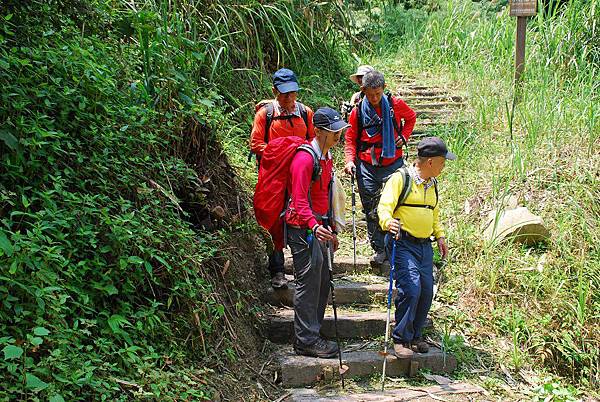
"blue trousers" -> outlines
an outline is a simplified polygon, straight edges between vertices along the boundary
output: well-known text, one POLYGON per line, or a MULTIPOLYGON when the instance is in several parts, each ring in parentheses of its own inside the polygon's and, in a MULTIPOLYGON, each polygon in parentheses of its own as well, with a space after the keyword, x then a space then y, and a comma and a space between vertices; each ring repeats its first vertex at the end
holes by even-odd
POLYGON ((374 166, 361 160, 358 163, 356 175, 361 202, 366 218, 368 235, 371 246, 375 252, 382 252, 385 250, 384 243, 384 234, 379 226, 378 217, 371 212, 377 207, 383 185, 390 175, 403 166, 404 162, 403 158, 398 158, 395 162, 388 166, 374 166))
POLYGON ((395 300, 395 326, 392 336, 395 343, 407 343, 422 336, 422 330, 432 303, 433 295, 433 250, 430 242, 422 243, 416 243, 405 239, 393 240, 388 234, 387 249, 388 255, 391 259, 391 251, 392 241, 396 241, 395 258, 395 269, 394 276, 397 293, 395 300))

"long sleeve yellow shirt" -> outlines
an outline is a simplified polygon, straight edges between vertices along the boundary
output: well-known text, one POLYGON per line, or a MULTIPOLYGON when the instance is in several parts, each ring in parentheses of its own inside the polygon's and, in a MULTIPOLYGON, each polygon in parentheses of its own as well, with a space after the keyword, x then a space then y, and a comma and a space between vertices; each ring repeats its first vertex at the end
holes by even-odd
POLYGON ((433 234, 436 238, 445 237, 444 230, 439 219, 439 202, 436 206, 436 196, 433 184, 426 189, 426 182, 415 178, 416 174, 413 169, 409 169, 409 173, 413 180, 411 180, 412 187, 404 203, 435 206, 435 209, 406 206, 402 206, 396 208, 401 191, 403 187, 404 179, 404 174, 400 171, 393 174, 388 180, 385 185, 377 208, 379 219, 379 223, 383 231, 388 231, 390 222, 394 219, 399 220, 402 225, 402 229, 415 237, 424 238, 431 236, 433 234))

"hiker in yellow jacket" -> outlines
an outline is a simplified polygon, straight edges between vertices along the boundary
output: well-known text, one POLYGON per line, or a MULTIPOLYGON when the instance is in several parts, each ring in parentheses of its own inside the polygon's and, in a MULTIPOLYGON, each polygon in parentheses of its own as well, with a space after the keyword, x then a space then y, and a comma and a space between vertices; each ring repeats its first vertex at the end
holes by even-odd
POLYGON ((417 159, 413 165, 399 169, 386 182, 377 208, 380 225, 383 231, 389 231, 386 241, 387 252, 391 259, 392 240, 396 242, 394 263, 395 267, 394 277, 398 291, 395 301, 395 327, 392 335, 396 355, 402 358, 411 357, 414 352, 425 353, 429 350, 428 344, 423 340, 422 331, 433 297, 433 261, 432 236, 436 239, 441 256, 444 260, 448 253, 444 230, 439 219, 439 210, 437 184, 436 178, 444 168, 446 159, 453 160, 457 157, 448 150, 444 142, 438 137, 428 137, 420 141, 417 147, 417 159))

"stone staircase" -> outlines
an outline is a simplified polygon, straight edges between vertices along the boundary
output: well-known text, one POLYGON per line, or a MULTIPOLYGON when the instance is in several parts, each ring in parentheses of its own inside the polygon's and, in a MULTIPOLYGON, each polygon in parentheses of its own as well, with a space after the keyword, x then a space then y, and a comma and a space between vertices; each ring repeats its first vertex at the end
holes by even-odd
MULTIPOLYGON (((281 385, 289 391, 278 401, 368 401, 445 400, 438 396, 451 394, 451 400, 466 400, 460 395, 482 392, 477 386, 454 382, 442 376, 449 383, 420 387, 387 389, 390 381, 386 385, 386 391, 354 392, 337 388, 332 395, 331 387, 339 384, 339 361, 335 359, 321 359, 295 355, 291 345, 294 339, 293 318, 294 285, 292 259, 289 253, 286 257, 286 272, 290 281, 288 289, 280 290, 268 289, 263 298, 274 307, 268 316, 265 333, 268 339, 279 346, 273 357, 281 385), (330 387, 326 396, 318 387, 330 387)), ((348 368, 344 375, 344 379, 373 379, 381 376, 384 357, 382 353, 385 333, 389 265, 374 270, 365 257, 358 257, 355 265, 352 257, 334 256, 334 279, 338 321, 338 330, 342 351, 343 362, 348 368)), ((417 141, 410 141, 414 147, 420 136, 432 135, 436 126, 458 123, 457 115, 465 105, 465 98, 440 87, 420 85, 414 78, 397 75, 393 80, 399 84, 396 92, 417 114, 417 121, 413 134, 417 141)), ((429 352, 425 354, 416 353, 412 358, 400 359, 393 354, 390 340, 386 362, 386 377, 412 377, 421 372, 430 373, 450 373, 457 368, 457 361, 454 356, 443 351, 440 345, 433 342, 429 352)), ((335 339, 333 311, 328 307, 321 331, 323 336, 331 340, 335 339)), ((432 333, 433 323, 429 320, 426 331, 432 333)), ((391 325, 393 326, 394 317, 392 305, 391 325)))
MULTIPOLYGON (((382 351, 386 320, 387 277, 373 274, 367 260, 360 257, 354 267, 352 257, 336 257, 334 264, 334 276, 336 303, 338 310, 338 331, 340 338, 344 363, 348 368, 344 378, 360 378, 375 375, 381 375, 383 360, 382 351), (360 274, 353 278, 347 274, 360 274)), ((269 288, 264 297, 274 307, 268 316, 265 334, 270 341, 281 345, 274 358, 277 363, 278 376, 284 388, 293 388, 311 386, 339 381, 338 366, 340 362, 336 359, 321 359, 295 355, 291 346, 294 336, 293 324, 294 314, 292 307, 295 287, 293 276, 288 276, 290 283, 288 289, 274 290, 269 288)), ((449 373, 456 369, 457 363, 455 357, 434 346, 428 354, 417 354, 411 359, 398 359, 392 354, 386 356, 386 372, 388 377, 413 376, 421 369, 436 373, 449 373)), ((333 314, 329 306, 320 332, 328 339, 335 339, 333 314)), ((287 400, 321 400, 318 394, 306 393, 305 389, 291 390, 287 400)), ((291 263, 291 256, 286 255, 286 267, 291 263)), ((393 326, 393 309, 391 319, 393 326)))
POLYGON ((454 94, 447 89, 435 86, 426 86, 418 83, 416 79, 412 77, 404 76, 397 74, 395 80, 399 83, 395 94, 404 100, 417 114, 417 121, 412 135, 415 139, 428 135, 436 126, 452 124, 456 124, 462 121, 456 118, 458 114, 465 106, 465 97, 454 94))

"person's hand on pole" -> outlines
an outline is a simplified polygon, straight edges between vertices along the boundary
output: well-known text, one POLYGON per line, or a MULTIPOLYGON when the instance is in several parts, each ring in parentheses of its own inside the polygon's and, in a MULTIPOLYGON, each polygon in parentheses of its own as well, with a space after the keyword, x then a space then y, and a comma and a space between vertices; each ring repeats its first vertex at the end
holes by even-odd
POLYGON ((331 241, 335 238, 334 237, 333 233, 322 225, 319 225, 315 228, 314 233, 315 235, 319 241, 331 241))
POLYGON ((338 250, 339 246, 339 241, 337 237, 334 233, 332 243, 333 247, 333 251, 336 252, 338 250))
POLYGON ((447 258, 448 252, 448 247, 445 241, 445 237, 441 237, 437 239, 438 248, 442 259, 443 260, 445 260, 447 258))
POLYGON ((389 224, 389 232, 393 234, 395 238, 399 238, 398 237, 399 232, 402 227, 402 225, 400 221, 396 219, 392 219, 389 224))
POLYGON ((346 163, 344 170, 346 174, 352 174, 355 172, 356 168, 356 167, 353 161, 349 161, 351 162, 346 163))

